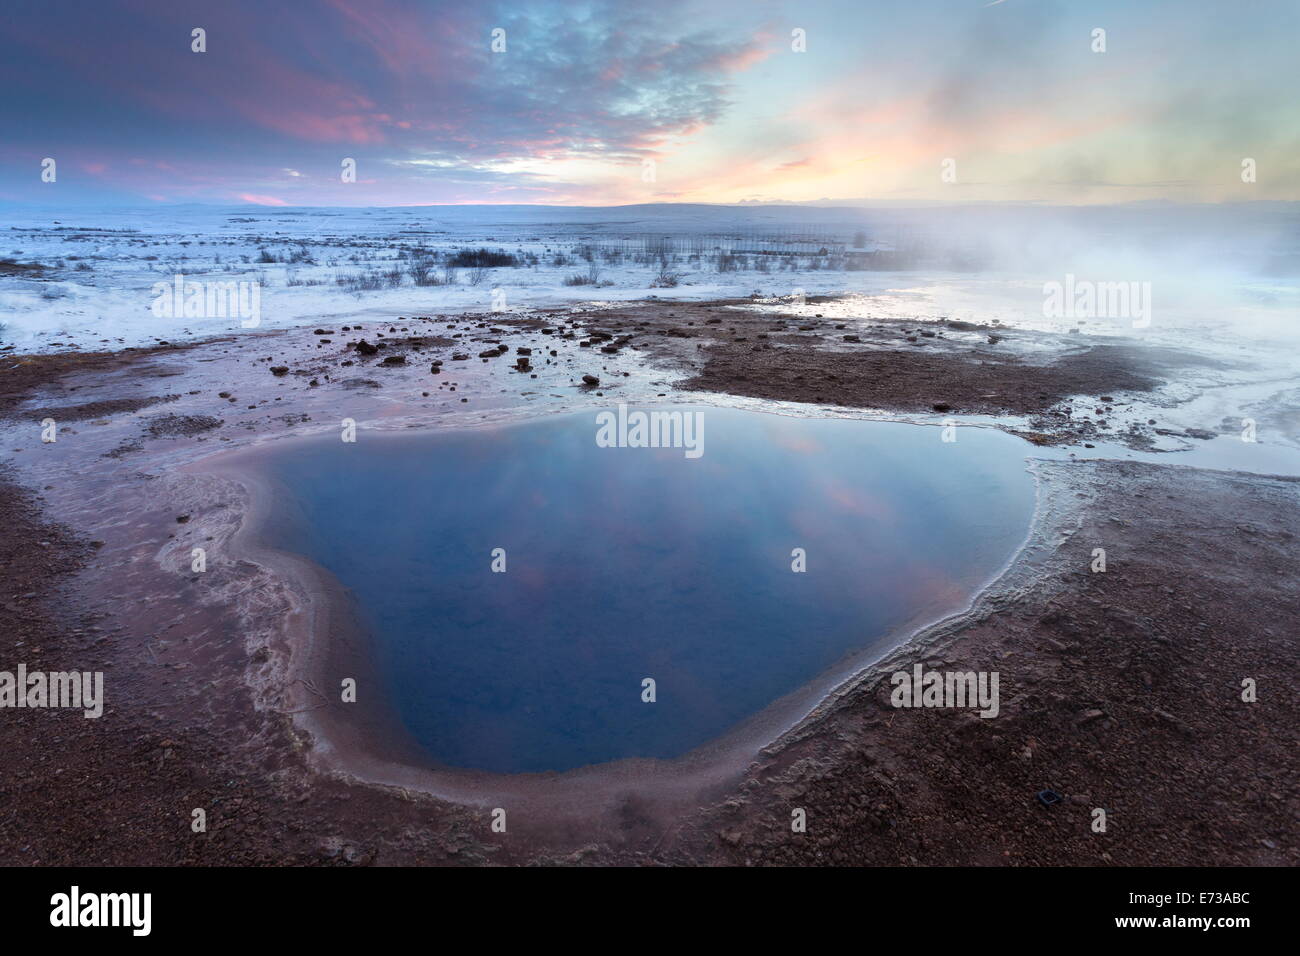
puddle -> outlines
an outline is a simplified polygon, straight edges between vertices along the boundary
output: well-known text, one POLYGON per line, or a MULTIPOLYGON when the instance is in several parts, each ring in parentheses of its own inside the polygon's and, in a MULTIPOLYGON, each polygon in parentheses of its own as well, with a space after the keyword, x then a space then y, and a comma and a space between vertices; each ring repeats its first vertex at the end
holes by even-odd
POLYGON ((895 423, 793 418, 717 407, 675 406, 671 410, 701 417, 699 457, 684 448, 599 447, 595 411, 495 427, 359 435, 355 444, 324 437, 278 442, 262 464, 284 503, 261 536, 268 545, 310 558, 341 584, 374 648, 377 692, 433 765, 505 773, 566 770, 630 757, 675 758, 703 745, 848 660, 891 649, 900 634, 958 611, 1006 565, 1026 536, 1035 500, 1022 441, 992 429, 960 428, 958 442, 944 443, 939 428, 895 423), (806 572, 791 570, 797 547, 806 553, 806 572), (494 549, 504 549, 505 572, 493 571, 494 549), (655 702, 644 702, 646 678, 654 680, 655 702))

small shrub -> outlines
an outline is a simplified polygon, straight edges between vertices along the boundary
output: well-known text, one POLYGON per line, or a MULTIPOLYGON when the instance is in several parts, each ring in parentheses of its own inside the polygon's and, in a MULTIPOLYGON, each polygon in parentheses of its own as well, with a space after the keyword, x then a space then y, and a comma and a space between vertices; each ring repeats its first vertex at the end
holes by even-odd
POLYGON ((410 261, 407 267, 407 272, 417 287, 425 287, 441 285, 442 281, 435 271, 437 267, 434 260, 426 258, 410 261))
POLYGON ((677 272, 670 270, 667 261, 662 261, 658 272, 650 284, 650 288, 673 288, 678 286, 680 280, 680 276, 677 272))
POLYGON ((384 277, 376 272, 366 272, 358 274, 337 277, 337 284, 350 292, 375 291, 381 289, 385 281, 384 277))
POLYGON ((490 250, 486 248, 481 248, 476 250, 464 249, 458 250, 449 262, 451 266, 466 268, 484 268, 513 267, 519 265, 519 260, 513 255, 502 250, 490 250))

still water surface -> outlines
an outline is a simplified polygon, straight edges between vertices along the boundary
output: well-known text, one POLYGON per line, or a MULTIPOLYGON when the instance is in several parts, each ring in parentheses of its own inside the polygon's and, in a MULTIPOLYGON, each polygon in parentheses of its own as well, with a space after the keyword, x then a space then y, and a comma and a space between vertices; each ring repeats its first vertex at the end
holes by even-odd
POLYGON ((943 443, 939 428, 890 423, 803 419, 717 408, 676 409, 702 414, 704 454, 690 459, 681 448, 599 448, 594 412, 499 427, 396 435, 359 434, 356 444, 322 440, 296 443, 272 453, 269 467, 290 501, 271 529, 272 545, 310 557, 345 585, 375 643, 382 693, 433 764, 505 772, 560 770, 627 757, 676 757, 702 745, 857 651, 889 648, 899 626, 959 610, 1004 565, 1025 537, 1033 508, 1033 483, 1025 468, 1024 443, 992 429, 958 428, 956 443, 943 443), (505 573, 492 572, 493 550, 505 549, 505 573), (654 679, 656 702, 643 702, 643 679, 654 679), (796 548, 806 552, 806 572, 792 571, 796 548))

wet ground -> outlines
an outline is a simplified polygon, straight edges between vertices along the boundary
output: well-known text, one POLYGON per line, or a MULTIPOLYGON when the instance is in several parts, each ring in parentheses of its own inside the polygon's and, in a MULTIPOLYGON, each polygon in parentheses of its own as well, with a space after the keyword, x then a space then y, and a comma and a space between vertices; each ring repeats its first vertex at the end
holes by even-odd
POLYGON ((598 862, 1295 862, 1294 714, 1296 483, 1243 472, 1295 472, 1285 426, 1295 412, 1272 377, 1190 348, 1147 352, 1089 337, 836 315, 814 301, 785 316, 741 302, 636 306, 515 316, 413 316, 113 354, 0 358, 0 438, 6 450, 3 646, 29 666, 106 669, 109 704, 98 722, 57 711, 6 712, 0 726, 13 771, 0 786, 0 843, 9 862, 411 862, 564 860, 598 862), (201 461, 217 449, 256 449, 278 438, 337 432, 349 418, 360 431, 497 423, 618 403, 647 404, 689 400, 800 415, 894 418, 998 428, 1027 435, 1026 454, 1043 454, 1037 539, 969 617, 926 639, 926 653, 1002 669, 1009 688, 1006 718, 968 726, 953 712, 879 710, 876 684, 865 678, 756 762, 675 790, 650 773, 580 796, 568 817, 521 796, 508 836, 491 833, 484 807, 419 794, 417 781, 376 788, 318 770, 302 718, 322 692, 295 679, 283 621, 311 632, 293 578, 221 550, 245 519, 238 484, 202 473, 201 461), (1123 826, 1107 843, 1085 830, 1090 804, 1118 807, 1123 826), (810 840, 790 839, 790 802, 809 806, 810 840), (1257 407, 1260 441, 1239 440, 1242 402, 1257 407), (1121 554, 1105 575, 1086 570, 1097 542, 1121 554), (1071 799, 1050 816, 1032 797, 1052 785, 1071 799), (203 839, 187 830, 192 808, 209 807, 213 826, 203 839), (1250 707, 1239 700, 1243 676, 1270 690, 1250 707), (912 369, 887 388, 862 369, 912 369), (206 571, 191 571, 194 548, 208 550, 206 571), (1186 469, 1201 460, 1239 475, 1186 469), (70 830, 68 813, 94 824, 70 830), (50 419, 58 440, 41 441, 50 419))

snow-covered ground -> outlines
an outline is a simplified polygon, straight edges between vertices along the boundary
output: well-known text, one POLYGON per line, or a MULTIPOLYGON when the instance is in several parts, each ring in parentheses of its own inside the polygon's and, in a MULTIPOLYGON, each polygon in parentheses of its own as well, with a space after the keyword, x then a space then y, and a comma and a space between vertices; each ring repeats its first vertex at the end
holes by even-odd
POLYGON ((1200 216, 1194 230, 1173 216, 1154 227, 1148 215, 1084 231, 1064 214, 1005 226, 1003 213, 978 220, 930 209, 884 219, 879 211, 813 207, 655 206, 592 208, 471 206, 353 209, 181 206, 146 209, 76 210, 1 208, 7 228, 0 230, 0 343, 21 351, 118 348, 221 334, 241 329, 240 315, 158 315, 154 305, 164 282, 257 283, 258 328, 270 329, 359 317, 538 308, 643 299, 777 298, 852 293, 864 296, 853 306, 874 316, 924 319, 950 317, 1056 331, 1103 332, 1165 342, 1274 338, 1294 343, 1300 283, 1261 271, 1257 265, 1295 254, 1296 237, 1273 215, 1243 238, 1200 216), (755 236, 837 238, 846 247, 889 248, 919 234, 969 256, 988 254, 980 271, 953 272, 930 267, 899 272, 857 270, 839 246, 788 255, 745 254, 755 236), (1093 280, 1146 281, 1151 288, 1151 322, 1137 329, 1128 316, 1079 319, 1044 315, 1044 282, 1063 281, 1066 273, 1093 280), (500 250, 519 264, 492 268, 449 267, 459 250, 500 250), (1241 257, 1224 255, 1228 243, 1241 257))
POLYGON ((1300 448, 1300 229, 1290 208, 1258 203, 1262 209, 1179 208, 1161 217, 1142 210, 1030 212, 1009 227, 1004 209, 957 215, 941 209, 890 215, 860 208, 657 206, 594 208, 468 206, 365 209, 224 208, 201 206, 64 211, 0 207, 0 353, 112 349, 242 332, 252 325, 241 314, 157 314, 158 291, 184 283, 255 283, 259 330, 490 310, 513 312, 644 299, 751 300, 740 311, 773 309, 858 321, 893 318, 920 322, 949 318, 1080 336, 1119 336, 1141 344, 1178 348, 1218 360, 1222 370, 1192 372, 1166 390, 1188 423, 1222 428, 1248 415, 1271 423, 1270 440, 1300 448), (1137 283, 1143 314, 1050 314, 1044 284, 1066 280, 1137 283), (916 266, 901 272, 854 268, 853 249, 900 249, 920 234, 934 261, 984 259, 978 267, 916 266), (514 264, 479 268, 456 264, 458 254, 481 249, 502 253, 514 264), (806 241, 788 255, 755 255, 755 243, 792 241, 806 241))
MULTIPOLYGON (((220 334, 241 328, 240 316, 214 315, 159 316, 154 308, 158 282, 256 282, 260 329, 322 323, 353 315, 427 314, 469 310, 519 311, 578 302, 623 301, 648 297, 700 299, 845 291, 845 273, 821 267, 827 257, 755 257, 734 270, 720 271, 713 241, 703 237, 736 221, 631 216, 539 222, 531 207, 452 207, 434 215, 420 209, 351 210, 179 207, 165 211, 11 212, 8 231, 0 233, 0 259, 44 268, 0 271, 0 342, 22 351, 117 348, 220 334), (483 269, 454 265, 456 252, 482 248, 512 256, 518 265, 483 269), (666 268, 652 248, 664 239, 698 248, 670 253, 666 268)), ((884 288, 884 278, 859 272, 853 288, 884 288)))
MULTIPOLYGON (((1102 230, 1062 229, 1060 215, 1001 231, 989 220, 987 233, 935 211, 927 218, 931 247, 970 256, 972 235, 992 253, 981 267, 959 271, 931 266, 888 272, 852 268, 853 247, 896 249, 907 229, 926 229, 927 212, 909 222, 880 220, 859 209, 696 207, 473 207, 329 209, 175 207, 145 211, 38 211, 0 208, 0 356, 44 351, 109 350, 245 332, 240 315, 155 315, 156 284, 254 282, 259 292, 259 330, 496 310, 512 312, 571 307, 582 312, 636 299, 737 299, 737 314, 780 311, 844 322, 850 331, 885 318, 917 323, 953 319, 1064 334, 1083 343, 1093 336, 1192 353, 1198 359, 1156 393, 1132 395, 1111 415, 1117 425, 1161 423, 1160 450, 1194 449, 1202 463, 1237 462, 1243 422, 1257 421, 1259 452, 1283 456, 1256 468, 1291 473, 1300 449, 1300 241, 1287 208, 1233 232, 1203 212, 1155 224, 1142 215, 1102 230), (1071 276, 1082 282, 1139 282, 1144 315, 1052 315, 1043 287, 1071 276), (754 247, 755 237, 810 237, 827 237, 828 249, 780 255, 727 254, 754 247), (460 252, 482 248, 509 256, 514 264, 480 269, 452 266, 460 252), (1195 440, 1178 429, 1198 429, 1195 440)), ((1018 358, 1034 363, 1036 350, 1058 355, 1060 337, 1016 337, 1018 358)))

